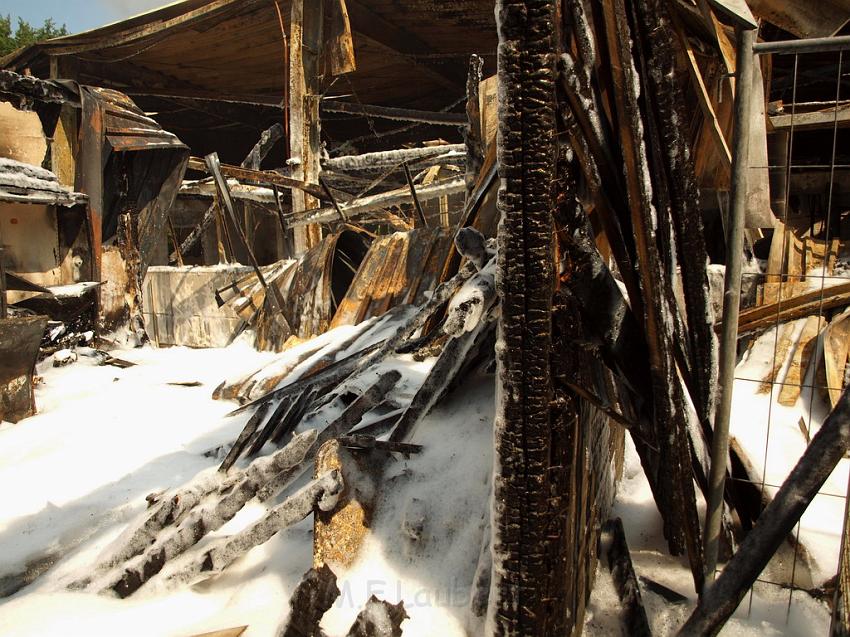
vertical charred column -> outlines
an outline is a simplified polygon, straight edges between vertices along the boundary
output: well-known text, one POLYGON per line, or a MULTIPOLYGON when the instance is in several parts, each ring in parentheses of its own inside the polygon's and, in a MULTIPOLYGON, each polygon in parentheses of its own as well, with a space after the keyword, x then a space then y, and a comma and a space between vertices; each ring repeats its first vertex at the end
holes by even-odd
POLYGON ((501 218, 498 237, 498 288, 503 309, 497 353, 499 384, 496 424, 493 524, 493 571, 488 632, 495 635, 555 635, 561 622, 552 606, 563 603, 557 588, 567 576, 546 559, 552 535, 559 539, 558 527, 552 523, 549 505, 550 434, 553 391, 550 370, 550 353, 552 345, 552 301, 554 288, 553 199, 552 186, 555 175, 555 0, 500 0, 497 4, 497 23, 499 32, 498 69, 500 87, 499 154, 501 185, 498 202, 501 218))
POLYGON ((659 148, 667 185, 682 278, 690 344, 694 402, 704 427, 708 429, 713 418, 715 389, 717 380, 717 353, 710 307, 709 286, 706 267, 708 258, 703 232, 697 183, 689 143, 684 137, 687 119, 682 90, 677 78, 673 40, 667 5, 659 0, 636 0, 635 4, 646 55, 648 90, 643 91, 660 137, 659 148))

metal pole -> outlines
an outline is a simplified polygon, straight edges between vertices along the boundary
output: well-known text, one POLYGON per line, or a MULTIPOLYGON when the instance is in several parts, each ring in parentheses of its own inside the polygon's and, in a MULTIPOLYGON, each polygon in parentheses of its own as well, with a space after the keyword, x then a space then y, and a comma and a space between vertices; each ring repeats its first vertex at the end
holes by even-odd
POLYGON ((754 44, 753 51, 758 54, 793 54, 826 52, 850 49, 850 36, 840 36, 836 37, 814 38, 807 39, 767 42, 763 42, 754 44))
POLYGON ((735 111, 730 220, 727 229, 726 246, 727 260, 724 285, 724 298, 719 369, 719 402, 714 425, 709 483, 709 497, 705 523, 705 589, 714 581, 718 555, 718 548, 722 517, 729 442, 729 431, 732 394, 737 356, 737 335, 740 301, 745 214, 749 165, 749 142, 750 132, 755 30, 739 28, 737 32, 737 83, 735 111))

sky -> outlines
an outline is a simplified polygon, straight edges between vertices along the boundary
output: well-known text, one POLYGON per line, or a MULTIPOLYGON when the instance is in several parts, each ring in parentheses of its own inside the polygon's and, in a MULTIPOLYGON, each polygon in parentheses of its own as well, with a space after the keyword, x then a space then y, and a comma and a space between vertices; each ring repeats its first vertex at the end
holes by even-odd
POLYGON ((71 34, 97 27, 171 3, 174 0, 0 0, 0 14, 4 15, 11 14, 14 26, 19 16, 34 25, 40 25, 48 18, 52 18, 57 25, 65 24, 71 34))

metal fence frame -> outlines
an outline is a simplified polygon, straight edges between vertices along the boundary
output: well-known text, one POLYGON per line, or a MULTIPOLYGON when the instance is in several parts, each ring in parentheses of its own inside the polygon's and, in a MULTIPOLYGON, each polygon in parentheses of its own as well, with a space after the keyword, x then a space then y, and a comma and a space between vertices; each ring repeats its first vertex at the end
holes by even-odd
MULTIPOLYGON (((733 152, 730 221, 726 230, 727 262, 724 286, 724 304, 720 351, 719 395, 712 450, 713 459, 710 480, 710 491, 705 530, 706 554, 706 583, 710 584, 715 576, 728 454, 732 393, 735 380, 751 380, 736 377, 738 338, 737 332, 742 279, 742 263, 744 248, 744 223, 749 165, 749 130, 753 66, 762 55, 795 55, 794 76, 788 158, 785 166, 767 166, 768 170, 783 168, 787 174, 785 201, 789 200, 791 185, 790 175, 793 164, 794 120, 796 109, 797 74, 800 56, 809 53, 837 52, 838 56, 838 74, 836 79, 835 118, 830 166, 829 193, 826 216, 826 241, 829 242, 835 181, 838 117, 844 51, 850 50, 850 36, 755 43, 755 30, 738 27, 737 33, 737 86, 735 106, 735 134, 733 152)), ((760 490, 778 485, 766 485, 767 459, 774 388, 778 383, 775 377, 772 382, 760 490)), ((795 578, 798 551, 795 547, 786 620, 790 614, 794 594, 797 590, 795 578)), ((847 534, 848 501, 850 497, 849 483, 845 495, 827 494, 845 498, 845 510, 842 522, 842 538, 847 534)), ((823 272, 820 283, 819 334, 823 317, 823 304, 826 276, 823 272)), ((773 361, 775 369, 779 336, 780 314, 777 310, 773 361)), ((818 383, 813 373, 810 387, 802 377, 801 391, 809 390, 812 398, 818 383)), ((839 586, 836 587, 831 633, 836 631, 839 586)), ((838 574, 840 579, 845 543, 842 539, 838 559, 838 574)), ((778 299, 781 307, 783 281, 788 273, 780 271, 778 299)), ((810 403, 806 427, 811 428, 812 408, 810 403)), ((789 218, 787 205, 783 213, 783 223, 789 218)), ((795 530, 799 540, 800 524, 795 530)), ((778 586, 778 582, 762 582, 778 586)))

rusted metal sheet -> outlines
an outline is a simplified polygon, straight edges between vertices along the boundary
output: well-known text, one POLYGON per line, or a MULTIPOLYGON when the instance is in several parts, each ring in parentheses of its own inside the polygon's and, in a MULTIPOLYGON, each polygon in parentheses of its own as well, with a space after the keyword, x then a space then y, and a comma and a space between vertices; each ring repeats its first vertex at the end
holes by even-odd
POLYGON ((395 306, 405 304, 422 304, 426 299, 426 295, 437 283, 452 244, 452 234, 447 228, 421 228, 406 233, 402 232, 379 238, 374 241, 346 295, 341 301, 330 326, 352 325, 382 314, 395 306))
POLYGON ((33 386, 33 373, 39 348, 47 323, 47 317, 36 317, 10 318, 0 320, 0 421, 16 422, 35 413, 35 406, 33 386))
POLYGON ((77 177, 78 188, 90 196, 90 224, 91 243, 95 253, 93 279, 99 281, 102 241, 116 233, 119 215, 128 212, 138 216, 138 248, 140 260, 140 276, 144 277, 147 267, 153 261, 155 245, 164 234, 167 212, 175 199, 187 167, 189 149, 174 135, 163 130, 158 123, 148 117, 124 94, 113 90, 79 86, 82 106, 81 146, 77 177))

